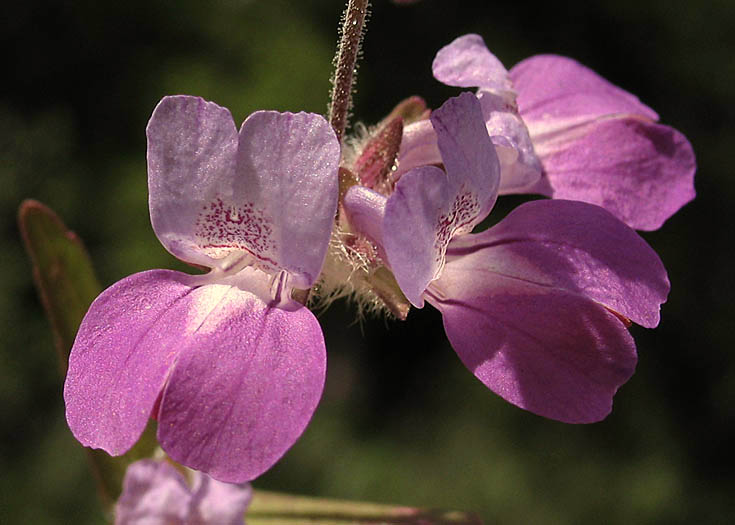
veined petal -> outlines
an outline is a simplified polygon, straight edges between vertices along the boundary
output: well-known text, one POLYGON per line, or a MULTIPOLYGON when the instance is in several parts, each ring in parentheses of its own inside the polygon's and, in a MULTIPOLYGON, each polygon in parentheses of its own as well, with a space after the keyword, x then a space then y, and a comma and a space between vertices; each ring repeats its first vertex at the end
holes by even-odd
POLYGON ((543 123, 550 129, 578 125, 605 115, 636 115, 655 121, 659 116, 650 108, 640 102, 638 98, 612 84, 588 68, 569 58, 555 55, 537 55, 524 60, 511 69, 510 76, 518 95, 517 100, 521 116, 528 124, 543 123))
POLYGON ((185 303, 193 289, 188 283, 190 277, 182 273, 162 270, 154 270, 133 275, 116 283, 106 290, 94 301, 82 322, 70 355, 69 366, 64 389, 67 422, 74 435, 83 445, 103 449, 113 455, 123 454, 135 443, 147 424, 152 410, 180 350, 181 333, 177 331, 175 318, 185 312, 185 303))
POLYGON ((237 287, 221 284, 201 287, 191 294, 190 315, 180 341, 179 356, 162 395, 158 417, 158 439, 165 451, 176 461, 207 473, 216 479, 227 482, 242 482, 256 477, 273 465, 300 436, 314 412, 323 388, 326 363, 324 340, 318 323, 309 310, 293 303, 289 309, 271 307, 254 295, 237 287))
POLYGON ((487 48, 481 36, 474 34, 468 34, 458 38, 438 51, 432 65, 434 77, 441 82, 450 86, 465 87, 482 87, 512 99, 513 94, 508 72, 502 64, 487 48))
POLYGON ((155 108, 147 128, 148 149, 147 153, 149 196, 149 205, 153 229, 163 246, 176 257, 188 262, 211 267, 216 264, 206 251, 202 250, 196 238, 195 227, 202 209, 219 196, 232 197, 232 184, 234 180, 238 140, 237 130, 230 112, 214 103, 193 96, 172 96, 163 98, 155 108))
POLYGON ((191 495, 183 475, 170 464, 164 461, 157 461, 150 459, 144 459, 133 463, 128 466, 123 482, 122 493, 115 507, 115 525, 160 525, 176 523, 186 523, 189 517, 191 495))
POLYGON ((549 195, 556 199, 578 200, 602 206, 633 228, 641 230, 654 230, 695 196, 693 181, 696 168, 696 161, 692 147, 684 135, 672 128, 636 118, 629 117, 600 120, 583 128, 556 135, 553 141, 534 138, 536 150, 542 160, 547 180, 551 187, 549 195))
POLYGON ((320 272, 324 260, 337 207, 338 191, 338 167, 340 155, 340 145, 330 125, 320 115, 304 113, 293 114, 270 111, 260 111, 253 114, 244 122, 240 133, 236 181, 234 185, 235 204, 240 206, 238 213, 253 217, 263 217, 262 227, 245 246, 265 265, 287 270, 293 277, 292 285, 302 288, 310 288, 320 272))
MULTIPOLYGON (((654 327, 658 324, 660 305, 665 301, 669 291, 669 283, 665 268, 656 254, 639 235, 602 208, 581 202, 557 200, 540 200, 522 204, 495 226, 479 234, 466 235, 453 241, 447 251, 447 258, 455 267, 474 268, 479 275, 494 274, 548 288, 552 288, 587 297, 646 327, 654 327)), ((462 282, 452 283, 451 277, 442 278, 444 287, 451 285, 451 291, 445 291, 448 298, 462 293, 462 282)))
POLYGON ((486 132, 479 103, 474 95, 465 93, 448 101, 432 114, 431 120, 438 137, 438 145, 447 174, 431 165, 414 169, 402 177, 386 204, 382 235, 388 262, 404 294, 417 307, 423 306, 422 294, 427 285, 439 275, 444 262, 444 253, 451 238, 458 233, 466 233, 487 215, 495 202, 499 180, 499 166, 495 150, 486 132))
POLYGON ((635 369, 636 357, 634 341, 617 317, 592 300, 560 289, 547 287, 500 275, 462 259, 448 263, 440 279, 433 283, 427 292, 427 299, 441 311, 447 336, 464 364, 489 388, 509 402, 539 415, 569 423, 587 423, 601 420, 611 412, 613 396, 619 387, 629 379, 635 369))

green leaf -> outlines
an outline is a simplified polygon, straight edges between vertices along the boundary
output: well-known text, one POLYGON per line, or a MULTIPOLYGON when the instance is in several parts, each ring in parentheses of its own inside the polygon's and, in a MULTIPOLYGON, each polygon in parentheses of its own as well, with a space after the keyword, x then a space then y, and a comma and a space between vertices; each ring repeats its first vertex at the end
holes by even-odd
POLYGON ((247 525, 294 525, 308 523, 323 525, 401 524, 442 525, 477 525, 483 522, 473 514, 465 512, 427 509, 362 502, 357 502, 307 497, 260 490, 254 490, 253 498, 246 515, 247 525))
POLYGON ((67 229, 59 217, 49 208, 36 200, 26 200, 21 205, 19 211, 19 225, 26 249, 32 261, 34 280, 53 331, 56 348, 60 359, 62 374, 65 374, 69 354, 79 325, 90 304, 101 291, 101 287, 95 275, 91 262, 82 242, 75 233, 67 229))
MULTIPOLYGON (((34 280, 46 313, 49 319, 60 364, 61 377, 65 377, 69 354, 82 319, 92 302, 101 291, 101 286, 96 276, 90 259, 82 241, 73 231, 68 230, 56 213, 39 201, 27 200, 20 205, 18 219, 25 247, 32 261, 34 280)), ((129 452, 120 457, 112 457, 103 451, 88 449, 91 465, 97 481, 101 499, 106 507, 113 503, 120 494, 123 476, 128 465, 138 459, 150 456, 157 445, 155 437, 155 422, 151 421, 138 442, 129 452)))

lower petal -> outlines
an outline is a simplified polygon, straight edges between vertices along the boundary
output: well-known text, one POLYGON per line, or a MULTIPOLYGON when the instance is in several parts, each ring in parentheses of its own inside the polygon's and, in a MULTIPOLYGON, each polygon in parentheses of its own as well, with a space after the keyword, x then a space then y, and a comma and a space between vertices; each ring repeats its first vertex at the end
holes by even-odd
POLYGON ((442 280, 453 271, 448 265, 440 279, 432 284, 426 298, 441 311, 447 336, 464 364, 489 388, 509 402, 539 415, 568 423, 586 423, 598 421, 606 417, 612 409, 612 398, 619 387, 629 379, 635 368, 636 354, 633 340, 619 319, 595 301, 565 291, 541 286, 501 276, 492 279, 486 278, 452 297, 443 296, 442 280))
POLYGON ((67 422, 74 435, 83 445, 103 449, 113 455, 123 454, 136 442, 146 425, 152 410, 178 353, 179 337, 168 318, 194 289, 186 283, 190 276, 174 271, 154 270, 133 275, 118 282, 106 290, 94 301, 82 322, 70 355, 69 366, 64 389, 67 422))
POLYGON ((319 324, 309 310, 298 305, 289 310, 270 307, 254 295, 232 286, 211 285, 198 289, 193 301, 206 315, 191 323, 177 362, 163 394, 159 415, 158 439, 163 448, 176 461, 206 473, 221 481, 237 483, 253 479, 272 466, 300 436, 315 410, 323 388, 326 365, 325 347, 319 324))
POLYGON ((581 131, 569 132, 570 141, 555 140, 546 144, 534 137, 534 127, 529 125, 537 152, 541 158, 548 181, 552 188, 551 197, 559 199, 579 200, 602 206, 631 227, 641 230, 654 230, 695 196, 693 181, 696 163, 692 148, 686 137, 673 128, 634 117, 600 120, 581 131))
POLYGON ((670 287, 666 271, 659 257, 636 232, 601 207, 575 201, 545 199, 523 203, 496 225, 478 234, 470 234, 456 237, 450 244, 446 253, 451 275, 443 279, 443 286, 450 289, 446 295, 453 296, 468 285, 468 280, 484 278, 492 279, 498 274, 543 286, 561 289, 592 299, 640 325, 650 328, 657 326, 660 319, 660 307, 666 300, 670 287))

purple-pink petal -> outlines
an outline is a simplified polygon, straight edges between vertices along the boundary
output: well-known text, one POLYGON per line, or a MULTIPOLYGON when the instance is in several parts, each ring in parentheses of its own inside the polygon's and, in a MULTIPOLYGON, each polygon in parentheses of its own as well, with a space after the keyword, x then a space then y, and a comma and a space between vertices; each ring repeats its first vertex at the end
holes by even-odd
POLYGON ((685 137, 674 129, 656 124, 657 114, 631 94, 613 85, 588 68, 569 58, 550 55, 540 55, 524 60, 511 70, 511 77, 518 94, 519 111, 528 127, 535 150, 542 162, 545 176, 537 186, 517 190, 541 193, 554 198, 579 200, 603 206, 632 227, 643 230, 658 229, 664 221, 694 197, 693 179, 696 166, 693 150, 685 137))
POLYGON ((552 126, 564 122, 568 124, 586 122, 601 116, 612 115, 637 115, 652 120, 658 120, 658 115, 652 109, 641 103, 637 97, 612 84, 588 68, 570 58, 553 55, 537 55, 523 60, 511 69, 510 76, 517 94, 517 101, 521 115, 527 123, 545 122, 552 126))
POLYGON ((483 269, 483 275, 488 272, 544 287, 551 287, 590 298, 627 318, 646 327, 655 327, 659 321, 660 306, 666 299, 669 289, 669 282, 665 269, 658 256, 638 234, 602 208, 581 202, 558 200, 538 200, 521 205, 495 226, 479 234, 465 235, 454 240, 447 250, 447 258, 455 267, 463 265, 483 269))
POLYGON ((686 137, 673 128, 632 117, 600 120, 581 129, 568 131, 554 140, 535 139, 537 151, 542 160, 547 180, 551 187, 549 195, 556 199, 568 199, 584 201, 604 207, 633 228, 641 230, 654 230, 695 196, 693 182, 696 165, 694 153, 686 137))
POLYGON ((508 76, 508 72, 502 64, 487 48, 481 36, 474 34, 467 34, 456 39, 438 52, 433 62, 432 67, 434 77, 441 82, 450 86, 465 87, 481 87, 489 89, 499 94, 505 93, 510 94, 512 89, 508 76))
POLYGON ((634 341, 618 318, 593 300, 555 288, 542 286, 487 271, 481 267, 448 262, 440 279, 432 284, 426 298, 441 311, 447 336, 464 364, 489 388, 509 402, 539 415, 569 423, 587 423, 601 420, 610 413, 614 393, 633 373, 636 361, 634 341))
MULTIPOLYGON (((301 434, 317 405, 323 387, 325 371, 325 347, 319 324, 306 308, 287 300, 276 307, 231 283, 192 286, 196 278, 177 272, 158 270, 133 275, 111 286, 95 301, 85 317, 72 350, 64 394, 68 424, 80 443, 119 456, 136 442, 160 398, 157 418, 159 443, 179 463, 204 471, 223 481, 240 482, 254 478, 275 463, 301 434)), ((250 289, 261 291, 262 283, 250 283, 251 277, 239 280, 250 289)))
POLYGON ((190 277, 179 272, 155 270, 133 275, 116 283, 106 290, 94 301, 82 322, 70 355, 69 366, 64 389, 67 422, 74 435, 83 445, 103 449, 114 456, 124 453, 136 442, 146 425, 156 401, 180 350, 181 333, 176 332, 175 322, 193 289, 188 284, 190 277))
POLYGON ((162 396, 158 417, 158 439, 165 451, 176 461, 207 473, 220 481, 241 482, 255 478, 273 465, 300 436, 315 410, 323 389, 326 361, 323 337, 317 321, 306 308, 292 303, 289 308, 273 308, 248 291, 225 285, 208 285, 193 293, 185 336, 179 339, 179 356, 162 396))

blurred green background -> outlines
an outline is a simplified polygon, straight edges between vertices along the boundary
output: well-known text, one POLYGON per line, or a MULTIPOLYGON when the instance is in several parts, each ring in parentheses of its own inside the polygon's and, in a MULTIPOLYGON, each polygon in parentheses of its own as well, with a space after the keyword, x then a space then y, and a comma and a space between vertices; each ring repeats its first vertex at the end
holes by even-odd
MULTIPOLYGON (((573 56, 639 97, 690 138, 698 155, 697 198, 656 232, 644 235, 665 261, 673 288, 657 330, 633 329, 640 355, 637 372, 616 396, 613 414, 602 423, 586 426, 565 425, 525 413, 488 392, 461 364, 444 337, 439 315, 430 308, 412 311, 406 323, 370 320, 358 325, 349 306, 339 303, 320 316, 328 344, 329 370, 323 401, 303 437, 276 467, 255 482, 258 487, 304 494, 476 511, 489 523, 727 523, 735 513, 735 368, 733 308, 733 205, 735 185, 731 165, 735 148, 735 4, 729 1, 669 2, 618 0, 548 3, 427 0, 405 7, 375 0, 361 62, 354 113, 362 122, 375 123, 402 98, 419 93, 435 108, 457 91, 434 82, 429 68, 436 50, 461 34, 477 31, 507 67, 534 53, 551 52, 573 56)), ((23 198, 33 197, 51 206, 85 240, 104 286, 142 269, 183 267, 163 250, 148 225, 144 127, 157 101, 166 94, 196 94, 230 108, 238 123, 256 109, 325 112, 341 2, 336 0, 206 1, 131 0, 127 2, 16 2, 4 4, 0 32, 4 74, 0 95, 0 523, 102 523, 84 453, 65 427, 61 389, 51 335, 31 280, 31 271, 16 228, 16 209, 23 198)), ((499 217, 523 199, 504 196, 499 217)))

